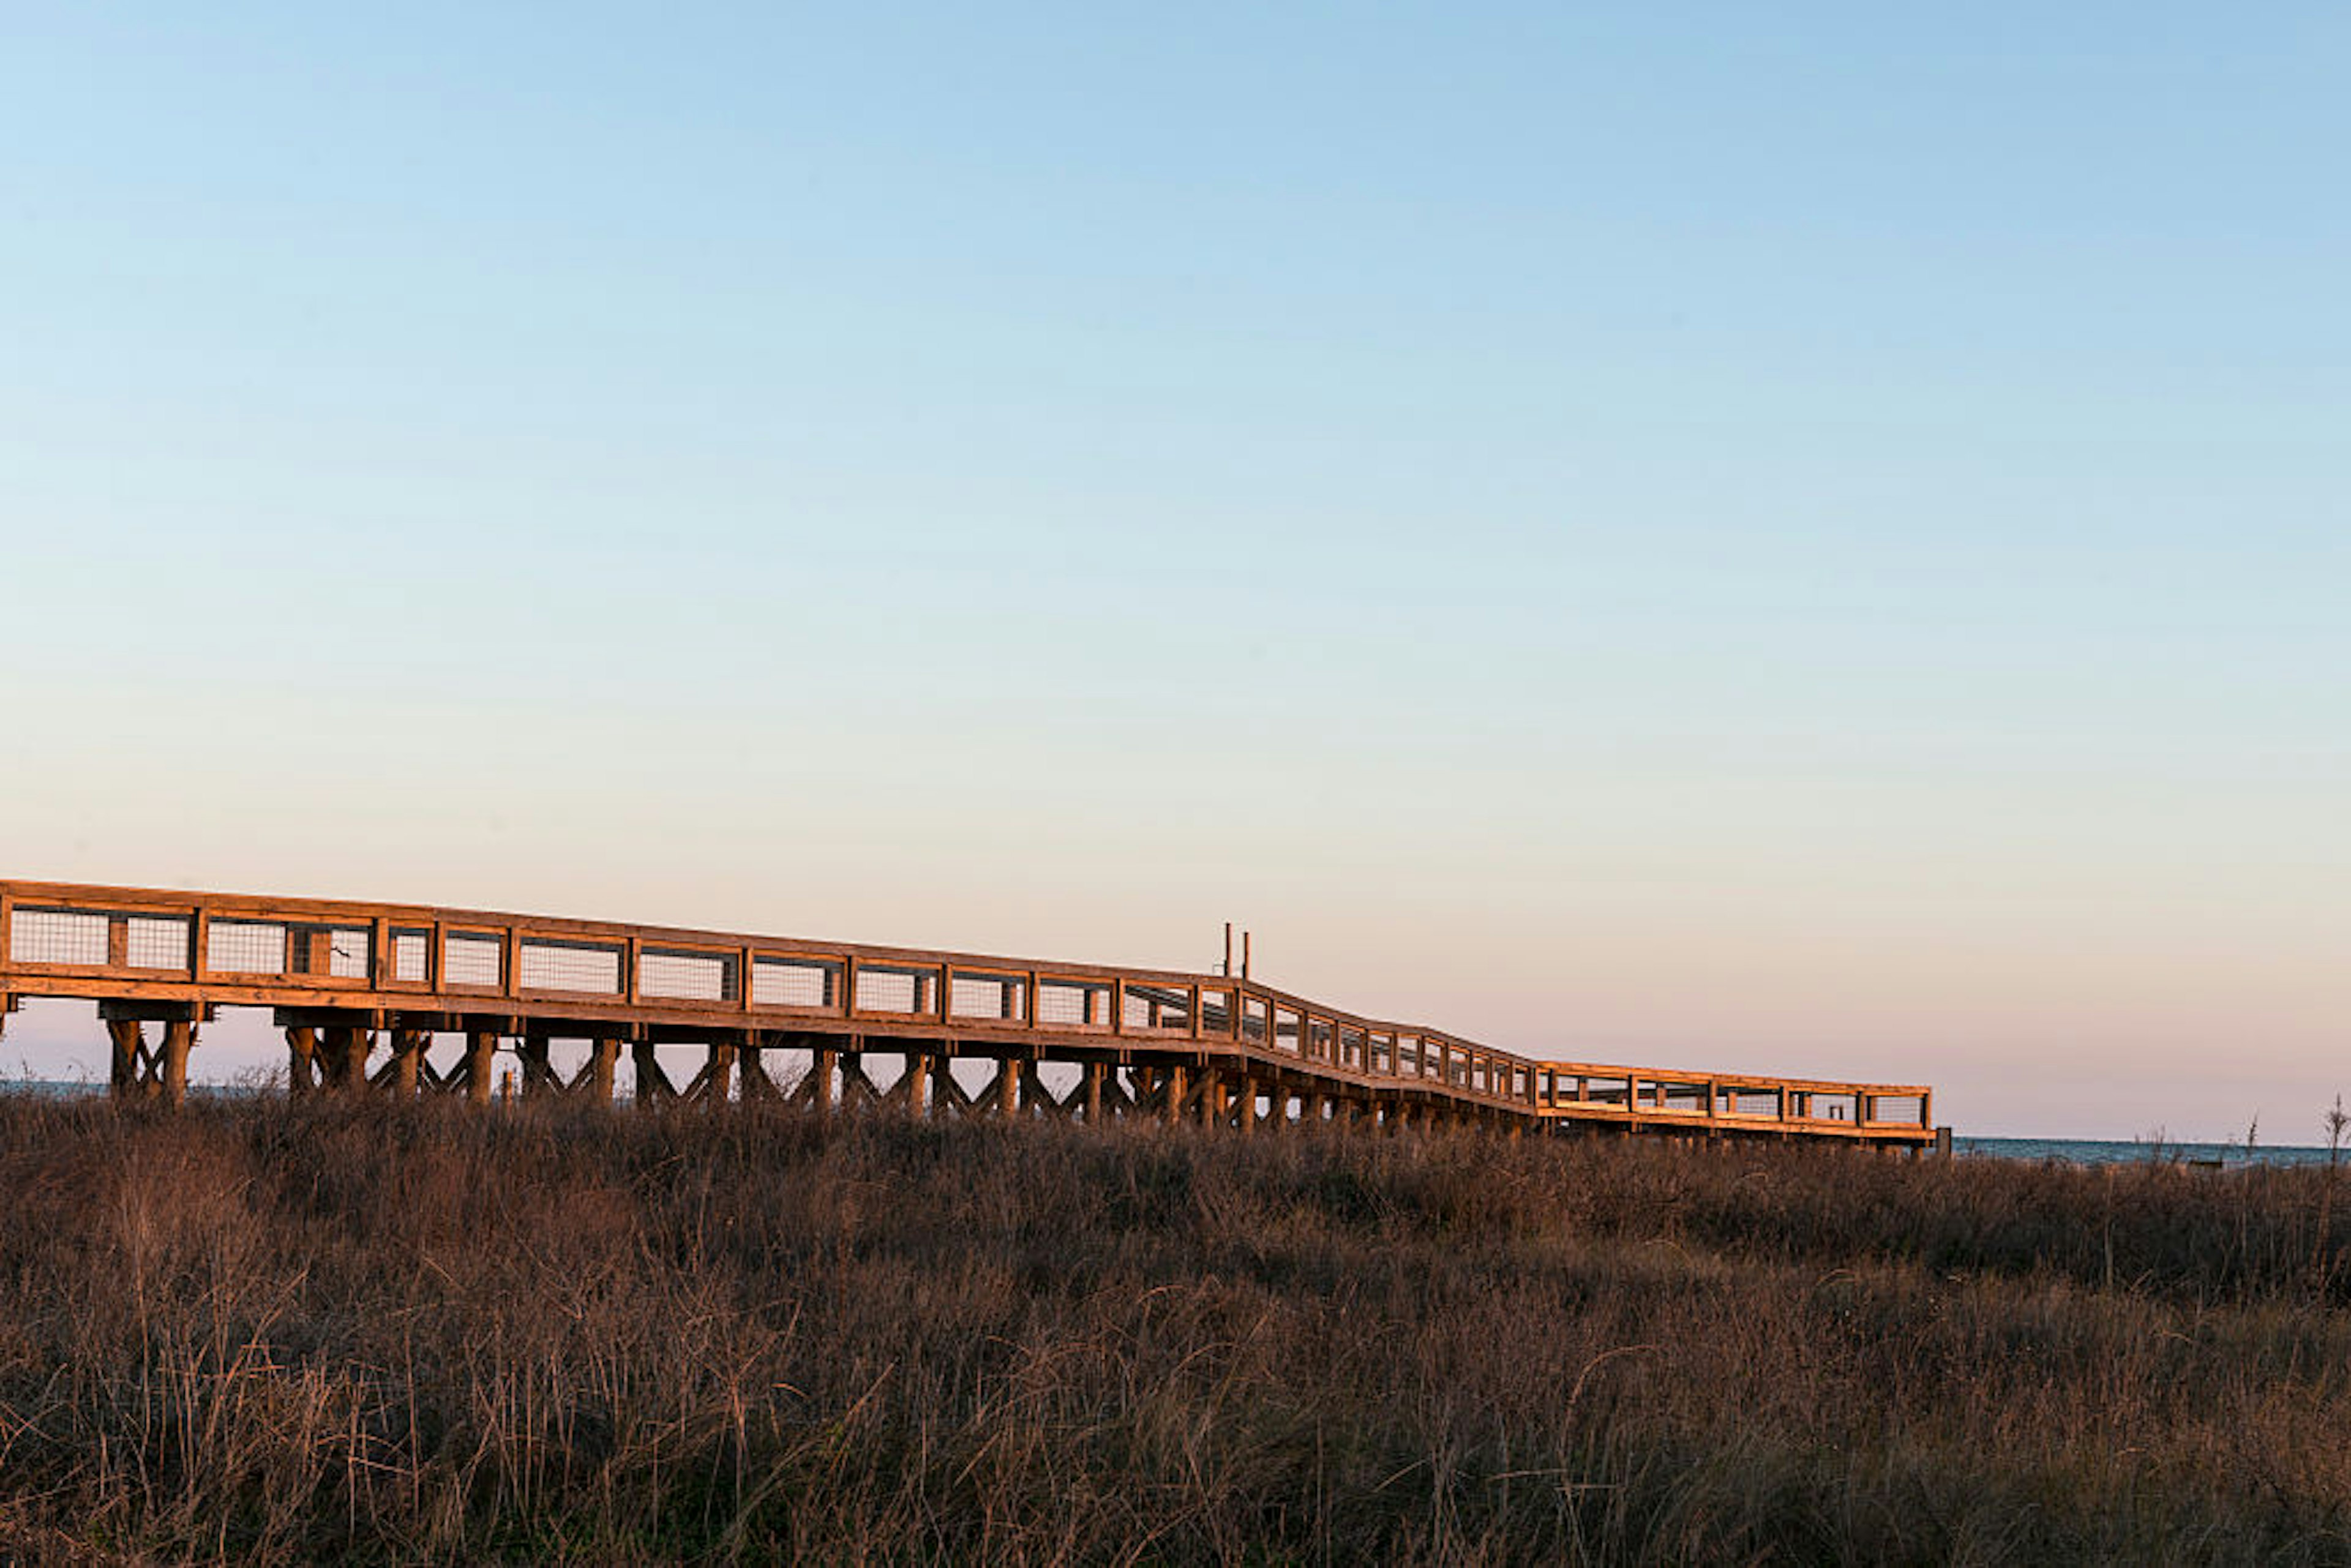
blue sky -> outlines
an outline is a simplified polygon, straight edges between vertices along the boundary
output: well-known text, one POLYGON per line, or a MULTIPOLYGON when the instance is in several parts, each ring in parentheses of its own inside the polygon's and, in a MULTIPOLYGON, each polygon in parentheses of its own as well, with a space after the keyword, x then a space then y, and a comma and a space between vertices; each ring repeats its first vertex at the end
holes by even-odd
MULTIPOLYGON (((2345 1082, 2351 528, 2351 215, 2335 197, 2351 20, 2325 7, 1986 6, 1929 17, 1870 7, 1261 7, 789 10, 413 7, 385 15, 17 7, 0 59, 0 608, 10 742, 0 753, 0 866, 6 873, 410 898, 1202 965, 1225 917, 1253 924, 1280 984, 1557 1054, 1934 1080, 1970 1131, 2199 1134, 2308 1121, 2345 1082)), ((7 1049, 42 1061, 77 1042, 20 1028, 7 1049)))

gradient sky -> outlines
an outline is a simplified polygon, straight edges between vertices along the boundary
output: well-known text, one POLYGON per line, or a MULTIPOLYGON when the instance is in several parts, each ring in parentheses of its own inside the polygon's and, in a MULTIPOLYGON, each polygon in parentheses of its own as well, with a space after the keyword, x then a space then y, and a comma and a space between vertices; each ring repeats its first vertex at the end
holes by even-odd
MULTIPOLYGON (((0 71, 0 875, 402 899, 1205 967, 1229 917, 1256 929, 1260 977, 1314 997, 1546 1055, 1934 1082, 1939 1118, 1980 1134, 2313 1137, 2351 1074, 2351 308, 2349 12, 2324 5, 1621 6, 407 7, 203 7, 12 5, 0 71)), ((99 1058, 94 1024, 48 1009, 19 1019, 0 1055, 37 1073, 99 1058)))

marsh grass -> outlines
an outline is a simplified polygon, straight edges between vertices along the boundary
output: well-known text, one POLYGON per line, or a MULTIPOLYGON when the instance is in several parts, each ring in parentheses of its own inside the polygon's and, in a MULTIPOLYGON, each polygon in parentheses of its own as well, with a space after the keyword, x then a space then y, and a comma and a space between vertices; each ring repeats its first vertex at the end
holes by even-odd
POLYGON ((2351 1324, 2330 1169, 2195 1173, 1876 1159, 1837 1151, 1177 1132, 685 1115, 617 1116, 217 1102, 169 1117, 0 1095, 0 1559, 57 1562, 1682 1563, 2351 1562, 2351 1324))

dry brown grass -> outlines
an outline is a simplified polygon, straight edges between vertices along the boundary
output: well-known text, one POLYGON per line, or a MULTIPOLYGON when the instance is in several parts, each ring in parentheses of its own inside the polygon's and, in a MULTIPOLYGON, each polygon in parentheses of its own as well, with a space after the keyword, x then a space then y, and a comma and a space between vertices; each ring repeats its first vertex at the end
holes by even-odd
POLYGON ((2351 1326, 2325 1171, 2205 1175, 1886 1161, 1828 1151, 1269 1135, 810 1121, 788 1116, 580 1116, 214 1103, 173 1119, 5 1096, 0 1115, 0 1558, 53 1561, 1293 1563, 2351 1562, 2351 1326))

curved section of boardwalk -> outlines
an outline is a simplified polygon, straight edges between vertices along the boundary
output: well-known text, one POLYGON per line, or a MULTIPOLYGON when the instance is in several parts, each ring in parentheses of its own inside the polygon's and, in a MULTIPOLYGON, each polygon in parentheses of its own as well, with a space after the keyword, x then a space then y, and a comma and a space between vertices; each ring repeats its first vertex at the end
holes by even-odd
POLYGON ((0 881, 0 1013, 25 998, 95 998, 112 1038, 114 1092, 179 1100, 199 1030, 225 1007, 268 1008, 287 1035, 293 1089, 459 1093, 487 1100, 502 1051, 511 1053, 526 1093, 611 1098, 620 1051, 632 1051, 641 1103, 775 1098, 822 1108, 869 1103, 922 1114, 1143 1115, 1241 1126, 1329 1118, 1395 1126, 1468 1122, 1515 1128, 1818 1138, 1914 1146, 1936 1140, 1928 1087, 1762 1077, 1531 1059, 1420 1027, 1368 1019, 1238 977, 416 906, 0 881), (657 1054, 666 1045, 695 1048, 698 1071, 679 1085, 657 1054), (559 1040, 587 1042, 584 1065, 559 1073, 549 1046, 559 1040), (992 1076, 976 1091, 952 1071, 958 1059, 986 1062, 992 1076), (435 1061, 446 1036, 460 1040, 455 1060, 435 1061))

